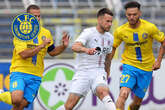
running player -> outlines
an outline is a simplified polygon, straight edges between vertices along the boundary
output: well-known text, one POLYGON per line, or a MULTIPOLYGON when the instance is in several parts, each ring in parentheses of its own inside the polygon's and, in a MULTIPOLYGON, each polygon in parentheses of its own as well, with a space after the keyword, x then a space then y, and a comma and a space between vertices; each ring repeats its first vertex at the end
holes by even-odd
MULTIPOLYGON (((41 81, 41 77, 43 76, 44 66, 44 58, 47 52, 48 52, 49 55, 54 56, 59 54, 63 52, 68 45, 69 43, 69 37, 67 33, 64 33, 63 36, 62 41, 63 41, 62 45, 58 46, 55 47, 53 43, 53 39, 49 30, 48 30, 43 27, 42 26, 39 34, 36 38, 31 41, 27 42, 21 41, 16 38, 14 38, 13 43, 14 45, 13 56, 10 69, 11 74, 10 75, 10 92, 5 92, 1 94, 0 95, 0 101, 2 101, 13 105, 13 109, 11 110, 23 110, 26 106, 27 108, 28 104, 32 103, 37 94, 41 81)), ((39 21, 40 19, 40 8, 36 5, 31 5, 27 8, 27 12, 34 15, 39 21)))
POLYGON ((122 43, 120 42, 124 42, 124 51, 122 55, 123 70, 120 83, 120 93, 116 103, 116 106, 117 110, 124 110, 125 101, 127 100, 128 96, 131 91, 135 94, 134 97, 133 101, 130 105, 128 109, 131 110, 139 110, 141 104, 146 92, 149 85, 151 81, 152 77, 153 70, 156 70, 160 68, 161 63, 163 56, 163 48, 165 48, 165 40, 164 33, 159 31, 157 27, 153 24, 145 20, 141 19, 140 18, 141 14, 140 7, 141 6, 138 2, 134 1, 130 1, 132 2, 129 2, 125 5, 126 15, 128 22, 124 24, 115 30, 114 35, 114 41, 112 55, 113 56, 117 47, 122 43), (152 49, 152 44, 154 39, 161 43, 159 54, 156 61, 155 60, 152 49))
POLYGON ((72 50, 77 53, 78 53, 77 58, 77 64, 76 73, 73 79, 73 82, 71 86, 70 93, 70 94, 62 110, 72 110, 79 100, 79 99, 87 94, 89 89, 91 89, 96 96, 102 101, 105 106, 106 110, 116 110, 115 104, 113 102, 110 96, 109 95, 109 89, 107 83, 107 78, 109 77, 110 69, 111 51, 113 43, 113 37, 109 32, 110 28, 112 24, 113 14, 109 9, 105 8, 98 10, 97 17, 97 21, 98 23, 96 27, 91 27, 83 30, 83 31, 75 42, 72 47, 72 50))

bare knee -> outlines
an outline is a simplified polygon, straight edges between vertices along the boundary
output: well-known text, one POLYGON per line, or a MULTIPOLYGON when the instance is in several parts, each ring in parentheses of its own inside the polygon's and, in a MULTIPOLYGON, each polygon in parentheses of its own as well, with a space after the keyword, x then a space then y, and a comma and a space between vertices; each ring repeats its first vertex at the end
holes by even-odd
POLYGON ((143 99, 136 96, 135 95, 133 101, 130 105, 130 109, 133 110, 139 110, 140 107, 143 99))
POLYGON ((74 105, 70 103, 67 103, 64 105, 66 110, 72 110, 74 106, 74 105))
POLYGON ((109 89, 106 87, 97 87, 96 90, 96 95, 102 100, 105 96, 109 95, 109 89))
POLYGON ((121 89, 120 92, 119 97, 120 97, 126 100, 127 99, 130 92, 129 88, 127 89, 123 88, 125 89, 121 89))
POLYGON ((21 104, 23 100, 23 92, 21 91, 13 91, 11 95, 12 99, 12 104, 17 106, 21 105, 21 104))

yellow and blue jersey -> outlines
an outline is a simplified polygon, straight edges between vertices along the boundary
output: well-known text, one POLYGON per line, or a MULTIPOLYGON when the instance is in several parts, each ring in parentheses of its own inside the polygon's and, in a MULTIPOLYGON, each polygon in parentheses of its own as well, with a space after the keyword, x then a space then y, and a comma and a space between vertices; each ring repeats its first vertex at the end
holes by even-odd
POLYGON ((114 42, 113 46, 116 47, 118 47, 122 42, 126 43, 124 45, 124 51, 122 55, 122 63, 126 64, 131 65, 140 69, 147 71, 152 71, 152 66, 155 61, 154 55, 153 54, 152 47, 153 39, 157 40, 159 42, 163 42, 164 38, 164 33, 159 30, 155 25, 145 20, 141 19, 140 18, 140 23, 139 27, 134 29, 130 27, 128 22, 124 24, 115 30, 114 35, 114 42))
POLYGON ((18 39, 15 36, 13 42, 14 46, 13 55, 11 63, 10 72, 21 72, 31 74, 37 76, 42 77, 44 70, 44 58, 47 52, 48 47, 52 45, 53 43, 53 39, 51 35, 50 31, 42 27, 41 28, 39 34, 35 39, 28 41, 22 41, 18 39), (41 50, 34 56, 29 58, 24 59, 18 54, 21 52, 25 50, 26 49, 31 49, 36 47, 37 46, 42 44, 44 39, 47 38, 51 39, 51 43, 41 50))

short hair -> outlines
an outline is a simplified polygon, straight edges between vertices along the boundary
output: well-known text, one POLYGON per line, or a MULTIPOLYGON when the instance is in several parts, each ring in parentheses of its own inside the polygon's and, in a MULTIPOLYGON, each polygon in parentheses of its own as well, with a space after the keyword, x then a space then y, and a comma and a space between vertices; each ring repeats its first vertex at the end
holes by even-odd
POLYGON ((97 14, 97 18, 100 16, 104 16, 102 15, 107 14, 113 16, 113 12, 107 8, 103 8, 99 10, 97 14))
POLYGON ((33 9, 39 10, 41 8, 39 6, 32 4, 34 5, 30 5, 28 6, 26 11, 27 11, 28 14, 32 8, 33 9))
POLYGON ((126 11, 127 9, 128 8, 138 8, 140 10, 141 5, 139 5, 141 4, 136 1, 130 1, 132 2, 127 2, 124 7, 126 11))

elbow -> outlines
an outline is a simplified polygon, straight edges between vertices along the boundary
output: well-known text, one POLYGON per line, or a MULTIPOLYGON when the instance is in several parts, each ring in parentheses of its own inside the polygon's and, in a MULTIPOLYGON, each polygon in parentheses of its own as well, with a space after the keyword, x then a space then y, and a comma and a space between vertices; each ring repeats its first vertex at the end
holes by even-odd
POLYGON ((20 53, 20 57, 25 60, 27 58, 29 58, 25 55, 21 55, 20 53))
POLYGON ((22 52, 18 54, 20 55, 19 56, 23 59, 24 59, 24 60, 28 58, 27 54, 25 54, 22 52))

